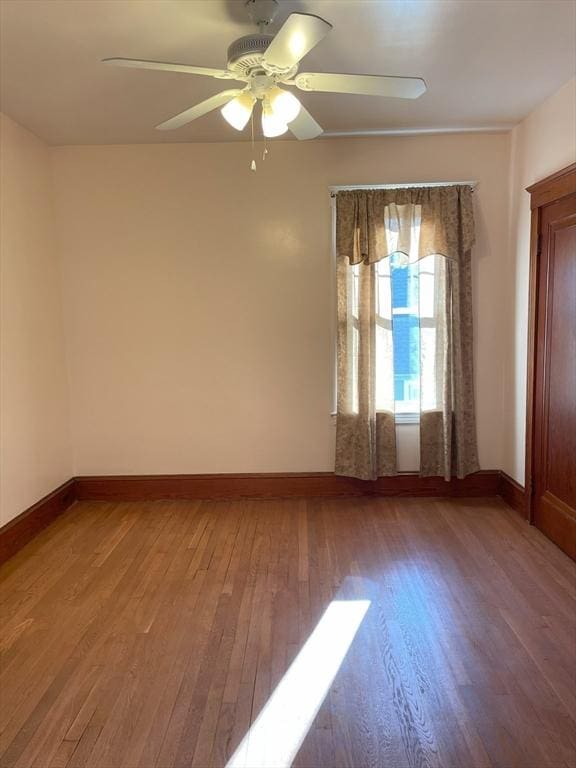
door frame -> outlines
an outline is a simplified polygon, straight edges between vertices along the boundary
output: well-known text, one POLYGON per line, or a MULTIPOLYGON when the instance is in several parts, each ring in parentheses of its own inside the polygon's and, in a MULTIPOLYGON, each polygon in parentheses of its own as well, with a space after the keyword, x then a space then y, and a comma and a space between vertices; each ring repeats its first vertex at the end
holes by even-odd
POLYGON ((536 417, 535 387, 537 340, 539 330, 537 326, 538 304, 538 284, 542 242, 541 230, 542 208, 556 202, 576 191, 576 162, 565 168, 525 188, 530 195, 531 221, 530 252, 528 336, 527 373, 526 434, 525 475, 525 516, 532 525, 534 521, 534 479, 533 475, 534 455, 534 428, 536 417))

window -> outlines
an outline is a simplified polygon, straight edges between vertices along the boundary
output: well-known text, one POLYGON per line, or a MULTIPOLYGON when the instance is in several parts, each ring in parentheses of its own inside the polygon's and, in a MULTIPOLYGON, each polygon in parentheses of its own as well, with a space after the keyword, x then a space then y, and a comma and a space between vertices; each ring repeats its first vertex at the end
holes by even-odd
POLYGON ((415 462, 425 476, 463 477, 478 469, 475 430, 472 365, 471 251, 474 241, 473 191, 468 184, 430 184, 366 186, 362 188, 338 188, 334 208, 335 324, 337 396, 335 473, 370 480, 409 469, 405 464, 415 462))
POLYGON ((403 254, 395 254, 391 258, 391 267, 390 271, 392 306, 392 327, 394 374, 394 397, 397 413, 417 413, 420 409, 420 354, 419 333, 418 264, 403 264, 403 254))
MULTIPOLYGON (((399 422, 417 422, 421 410, 436 409, 436 329, 435 314, 438 303, 436 280, 437 257, 430 256, 417 260, 419 241, 419 220, 415 220, 411 237, 412 263, 405 253, 399 251, 375 264, 376 344, 376 410, 389 410, 393 407, 399 422), (393 382, 389 374, 392 364, 394 371, 393 382)), ((353 351, 352 372, 354 410, 358 411, 358 395, 356 388, 359 362, 358 358, 360 270, 366 268, 365 264, 350 267, 349 279, 353 282, 348 293, 352 323, 351 347, 353 351)))
POLYGON ((391 258, 392 331, 393 345, 395 411, 399 414, 415 414, 435 407, 435 373, 434 368, 436 333, 434 317, 434 257, 428 257, 412 264, 406 264, 404 254, 394 254, 391 258))

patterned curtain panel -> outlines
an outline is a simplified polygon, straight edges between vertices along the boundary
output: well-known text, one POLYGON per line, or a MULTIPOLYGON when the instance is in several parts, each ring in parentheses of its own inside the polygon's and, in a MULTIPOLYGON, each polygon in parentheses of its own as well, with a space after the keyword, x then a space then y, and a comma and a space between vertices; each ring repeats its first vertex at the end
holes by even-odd
POLYGON ((409 268, 418 288, 417 293, 419 376, 417 409, 420 413, 420 474, 463 477, 478 470, 473 385, 472 350, 471 251, 475 236, 471 192, 468 185, 388 190, 358 190, 337 193, 336 222, 338 314, 338 392, 335 472, 368 480, 396 473, 395 400, 391 266, 409 268))
POLYGON ((338 258, 337 268, 338 320, 337 353, 338 361, 336 451, 335 470, 337 474, 372 480, 380 476, 396 474, 396 440, 394 406, 394 380, 389 259, 385 259, 377 264, 350 265, 348 259, 338 258))

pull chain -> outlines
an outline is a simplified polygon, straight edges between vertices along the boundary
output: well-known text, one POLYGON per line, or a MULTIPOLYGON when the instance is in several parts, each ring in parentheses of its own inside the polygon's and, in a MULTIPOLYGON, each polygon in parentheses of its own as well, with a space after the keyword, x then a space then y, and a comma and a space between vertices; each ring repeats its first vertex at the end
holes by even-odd
POLYGON ((251 136, 252 158, 250 169, 255 172, 257 168, 255 159, 254 158, 255 149, 254 146, 254 109, 251 115, 251 136))

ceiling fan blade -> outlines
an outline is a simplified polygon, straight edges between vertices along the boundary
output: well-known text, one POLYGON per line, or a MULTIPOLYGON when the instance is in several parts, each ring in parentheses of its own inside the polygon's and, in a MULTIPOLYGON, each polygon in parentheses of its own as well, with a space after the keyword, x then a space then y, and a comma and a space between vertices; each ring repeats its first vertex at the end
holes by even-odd
POLYGON ((241 93, 243 89, 234 89, 221 92, 178 114, 155 127, 159 130, 172 130, 180 127, 223 105, 241 93))
POLYGON ((264 66, 273 71, 287 72, 297 63, 325 37, 332 28, 331 24, 317 16, 299 13, 292 13, 288 18, 265 51, 263 59, 264 66))
POLYGON ((141 69, 148 69, 160 71, 180 72, 183 73, 201 75, 224 79, 235 79, 229 71, 209 68, 199 67, 183 64, 123 58, 108 58, 102 60, 102 63, 108 64, 114 66, 141 69))
POLYGON ((323 133, 323 129, 306 109, 302 104, 298 116, 288 124, 289 129, 297 139, 302 140, 313 139, 323 133))
POLYGON ((419 78, 387 76, 326 73, 300 73, 293 79, 299 89, 306 91, 328 92, 414 99, 426 92, 426 85, 423 79, 419 78))

